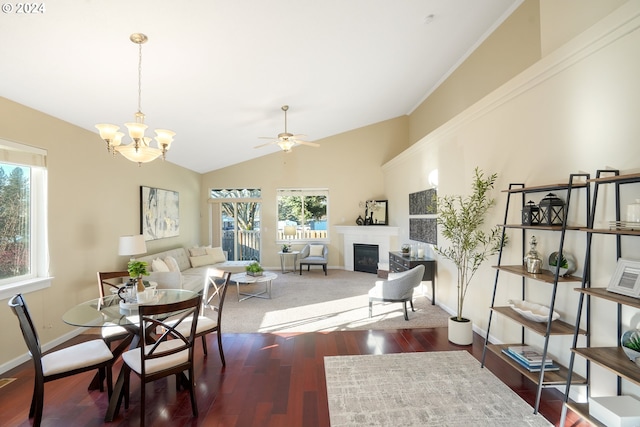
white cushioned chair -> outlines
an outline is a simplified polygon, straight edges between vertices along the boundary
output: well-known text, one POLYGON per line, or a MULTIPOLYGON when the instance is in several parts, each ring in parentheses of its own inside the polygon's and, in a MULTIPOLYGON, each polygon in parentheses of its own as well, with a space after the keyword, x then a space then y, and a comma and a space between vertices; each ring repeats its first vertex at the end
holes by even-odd
POLYGON ((372 317, 372 305, 374 301, 391 302, 402 302, 404 309, 404 317, 408 322, 407 302, 409 302, 413 311, 415 312, 412 300, 414 288, 421 283, 424 272, 424 265, 418 265, 415 267, 402 273, 390 273, 387 280, 382 280, 376 281, 375 286, 368 292, 369 300, 369 317, 372 317))
POLYGON ((325 275, 327 275, 328 249, 327 245, 319 243, 312 243, 304 246, 301 251, 299 261, 300 271, 300 275, 302 275, 302 266, 306 264, 308 272, 310 270, 310 265, 318 265, 322 266, 325 275))
MULTIPOLYGON (((33 360, 35 370, 34 389, 28 418, 33 418, 33 426, 40 426, 43 412, 44 394, 44 383, 54 380, 97 369, 101 375, 106 373, 109 397, 112 392, 112 382, 111 369, 114 362, 114 357, 107 345, 102 339, 95 339, 77 344, 43 355, 41 349, 37 332, 22 294, 17 294, 10 299, 8 304, 18 318, 24 339, 33 360)), ((102 379, 100 385, 102 392, 102 379)))

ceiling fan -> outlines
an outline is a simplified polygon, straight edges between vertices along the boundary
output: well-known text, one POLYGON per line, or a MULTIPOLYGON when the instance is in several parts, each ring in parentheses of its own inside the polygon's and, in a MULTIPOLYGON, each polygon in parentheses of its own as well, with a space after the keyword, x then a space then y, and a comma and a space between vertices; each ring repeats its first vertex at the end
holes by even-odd
POLYGON ((319 144, 312 142, 304 141, 298 138, 307 136, 302 134, 292 134, 287 131, 287 112, 289 108, 288 104, 281 107, 284 112, 285 116, 285 129, 283 133, 279 133, 277 137, 258 137, 261 139, 269 139, 273 140, 267 143, 256 146, 253 148, 261 148, 266 146, 275 144, 279 146, 284 152, 290 152, 292 148, 298 145, 305 145, 315 147, 319 147, 319 144))

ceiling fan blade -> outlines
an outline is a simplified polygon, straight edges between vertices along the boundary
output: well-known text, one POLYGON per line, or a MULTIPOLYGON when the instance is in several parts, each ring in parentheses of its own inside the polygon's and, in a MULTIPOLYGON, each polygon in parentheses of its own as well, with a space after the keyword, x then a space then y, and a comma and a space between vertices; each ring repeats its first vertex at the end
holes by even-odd
POLYGON ((261 148, 270 145, 276 144, 279 142, 277 141, 273 141, 263 144, 259 144, 261 145, 254 146, 254 149, 261 148))
POLYGON ((305 141, 299 140, 295 140, 296 143, 301 145, 305 145, 313 147, 319 147, 320 145, 320 144, 312 142, 305 141))
POLYGON ((258 137, 258 139, 265 139, 278 140, 278 137, 258 137))

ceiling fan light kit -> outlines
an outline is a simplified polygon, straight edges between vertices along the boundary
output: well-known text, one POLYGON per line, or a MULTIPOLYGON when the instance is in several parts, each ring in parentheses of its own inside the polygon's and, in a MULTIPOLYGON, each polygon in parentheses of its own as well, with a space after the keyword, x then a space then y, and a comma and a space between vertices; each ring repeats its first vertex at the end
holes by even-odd
POLYGON ((100 137, 106 142, 108 152, 115 154, 118 153, 122 155, 130 161, 137 162, 139 166, 143 163, 151 162, 161 156, 164 161, 166 153, 170 148, 175 132, 164 129, 155 130, 156 136, 155 138, 158 148, 150 146, 151 138, 144 135, 148 126, 144 123, 145 115, 141 110, 141 82, 142 60, 142 44, 148 41, 148 37, 141 33, 135 33, 130 36, 130 40, 139 46, 138 81, 138 110, 134 115, 135 122, 125 123, 130 137, 132 141, 130 144, 122 145, 122 138, 125 134, 119 131, 119 126, 111 124, 98 124, 94 126, 99 130, 100 137))
POLYGON ((270 142, 265 144, 258 145, 253 148, 261 148, 266 146, 275 144, 279 146, 285 153, 291 152, 292 148, 298 145, 306 145, 314 147, 319 147, 319 144, 298 139, 300 137, 307 136, 302 134, 292 134, 287 131, 287 113, 289 106, 284 104, 281 108, 284 112, 284 122, 285 128, 284 132, 278 134, 277 138, 267 137, 259 137, 262 139, 274 139, 270 142))

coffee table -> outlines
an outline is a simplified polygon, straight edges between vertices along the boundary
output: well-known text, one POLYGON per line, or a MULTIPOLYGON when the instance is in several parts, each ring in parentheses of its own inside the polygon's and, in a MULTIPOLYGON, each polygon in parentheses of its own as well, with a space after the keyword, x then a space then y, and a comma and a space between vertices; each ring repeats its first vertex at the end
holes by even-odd
POLYGON ((261 276, 252 276, 245 273, 239 273, 231 275, 230 280, 236 283, 238 296, 238 302, 254 297, 266 299, 271 299, 272 281, 278 276, 274 273, 265 271, 261 276), (257 283, 264 283, 265 287, 262 291, 255 293, 245 293, 240 291, 240 284, 255 284, 257 283), (240 297, 244 295, 244 299, 240 297))

